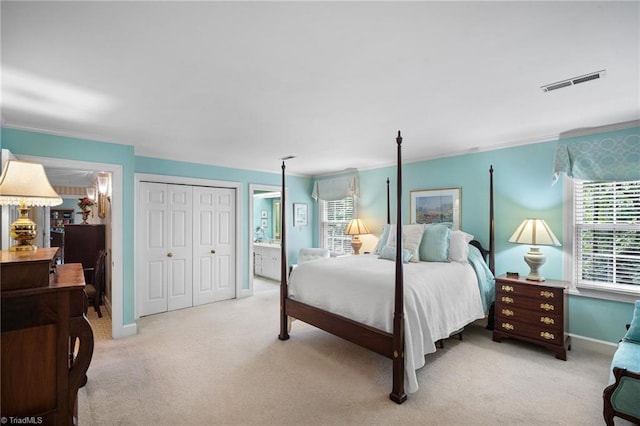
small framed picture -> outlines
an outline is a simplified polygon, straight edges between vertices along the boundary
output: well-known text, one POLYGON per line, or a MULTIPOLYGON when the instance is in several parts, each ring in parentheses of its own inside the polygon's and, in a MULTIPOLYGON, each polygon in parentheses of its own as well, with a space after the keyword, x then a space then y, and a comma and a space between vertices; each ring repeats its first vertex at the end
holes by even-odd
POLYGON ((266 229, 268 225, 267 219, 261 219, 261 225, 262 229, 266 229))
POLYGON ((447 225, 453 230, 459 230, 461 225, 461 210, 460 206, 461 198, 461 188, 450 188, 410 191, 410 224, 421 223, 427 224, 434 223, 441 223, 447 225))
POLYGON ((308 208, 307 204, 303 203, 293 203, 293 209, 294 227, 298 227, 307 226, 308 222, 308 208))
POLYGON ((261 218, 263 219, 265 219, 269 216, 267 216, 268 214, 266 210, 262 210, 261 213, 261 218))

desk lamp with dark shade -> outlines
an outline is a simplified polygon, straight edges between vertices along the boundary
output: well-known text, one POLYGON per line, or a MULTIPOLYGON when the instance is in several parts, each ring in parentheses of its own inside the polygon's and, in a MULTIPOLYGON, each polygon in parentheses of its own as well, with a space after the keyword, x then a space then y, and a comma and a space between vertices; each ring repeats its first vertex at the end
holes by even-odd
POLYGON ((11 226, 10 233, 16 244, 10 247, 10 251, 32 251, 38 248, 33 242, 37 234, 37 226, 29 217, 29 206, 54 206, 62 204, 62 199, 55 191, 50 184, 42 164, 13 160, 8 160, 0 178, 0 205, 18 205, 19 217, 11 226))
POLYGON ((351 244, 355 255, 358 255, 362 244, 361 240, 359 239, 359 235, 365 234, 369 234, 370 232, 364 223, 359 219, 352 219, 348 225, 345 229, 344 234, 353 236, 351 244))
POLYGON ((546 261, 546 257, 537 246, 544 245, 557 246, 561 246, 559 241, 544 220, 540 219, 525 219, 508 241, 512 243, 531 245, 530 250, 523 258, 530 268, 530 273, 525 279, 535 281, 545 281, 545 278, 539 273, 539 269, 546 261))

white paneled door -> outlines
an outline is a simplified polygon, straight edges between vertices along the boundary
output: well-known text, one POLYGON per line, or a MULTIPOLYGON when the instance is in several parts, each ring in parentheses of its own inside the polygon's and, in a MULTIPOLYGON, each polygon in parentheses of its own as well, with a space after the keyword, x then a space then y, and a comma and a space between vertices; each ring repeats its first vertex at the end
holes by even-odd
POLYGON ((236 239, 235 230, 235 190, 227 188, 194 187, 193 214, 194 231, 193 254, 193 306, 227 299, 235 297, 235 243, 236 239))
POLYGON ((137 233, 140 264, 137 269, 137 279, 140 316, 173 310, 235 297, 236 276, 235 257, 236 232, 235 189, 205 187, 146 182, 140 182, 138 205, 137 233))
POLYGON ((193 188, 185 185, 167 185, 169 202, 168 206, 167 255, 168 295, 167 307, 169 311, 193 306, 192 266, 193 226, 192 216, 193 196, 193 188))
POLYGON ((188 186, 141 182, 139 190, 138 231, 141 263, 137 282, 144 289, 140 303, 141 315, 145 315, 192 306, 192 269, 191 265, 192 251, 192 188, 188 186))
POLYGON ((167 256, 168 250, 166 230, 166 220, 168 201, 168 190, 167 185, 141 182, 139 187, 138 198, 137 229, 138 246, 140 251, 140 263, 137 268, 136 279, 137 285, 141 289, 138 293, 140 299, 139 306, 141 315, 146 315, 167 311, 167 256))

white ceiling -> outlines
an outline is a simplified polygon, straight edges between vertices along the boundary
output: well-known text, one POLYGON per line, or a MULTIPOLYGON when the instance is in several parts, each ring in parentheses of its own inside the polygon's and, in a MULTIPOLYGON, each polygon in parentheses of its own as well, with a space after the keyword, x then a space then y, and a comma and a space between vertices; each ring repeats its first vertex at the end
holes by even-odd
POLYGON ((2 1, 2 121, 4 126, 135 146, 134 154, 279 173, 281 156, 296 155, 287 165, 290 172, 309 175, 394 164, 396 131, 403 130, 405 161, 412 161, 546 140, 572 129, 640 119, 640 2, 269 2, 140 2, 22 2, 2 1), (604 69, 606 78, 543 94, 539 86, 604 69))

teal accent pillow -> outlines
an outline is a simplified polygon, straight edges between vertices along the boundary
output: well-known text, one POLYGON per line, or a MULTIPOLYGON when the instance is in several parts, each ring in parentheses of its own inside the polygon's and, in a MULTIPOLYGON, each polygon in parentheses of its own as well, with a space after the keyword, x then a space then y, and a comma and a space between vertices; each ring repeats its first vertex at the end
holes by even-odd
POLYGON ((640 344, 640 300, 636 300, 635 305, 634 312, 630 326, 625 335, 623 340, 636 343, 640 344))
POLYGON ((381 253, 382 249, 387 243, 390 228, 390 224, 385 224, 381 235, 377 243, 375 248, 374 253, 375 254, 379 255, 381 253))
POLYGON ((419 250, 419 254, 420 260, 430 262, 449 262, 449 239, 451 231, 447 226, 440 224, 428 224, 425 228, 419 250))
MULTIPOLYGON (((394 260, 395 262, 396 258, 396 247, 385 245, 382 249, 378 259, 394 260)), ((411 258, 414 254, 409 250, 403 248, 403 263, 408 263, 411 258)))

